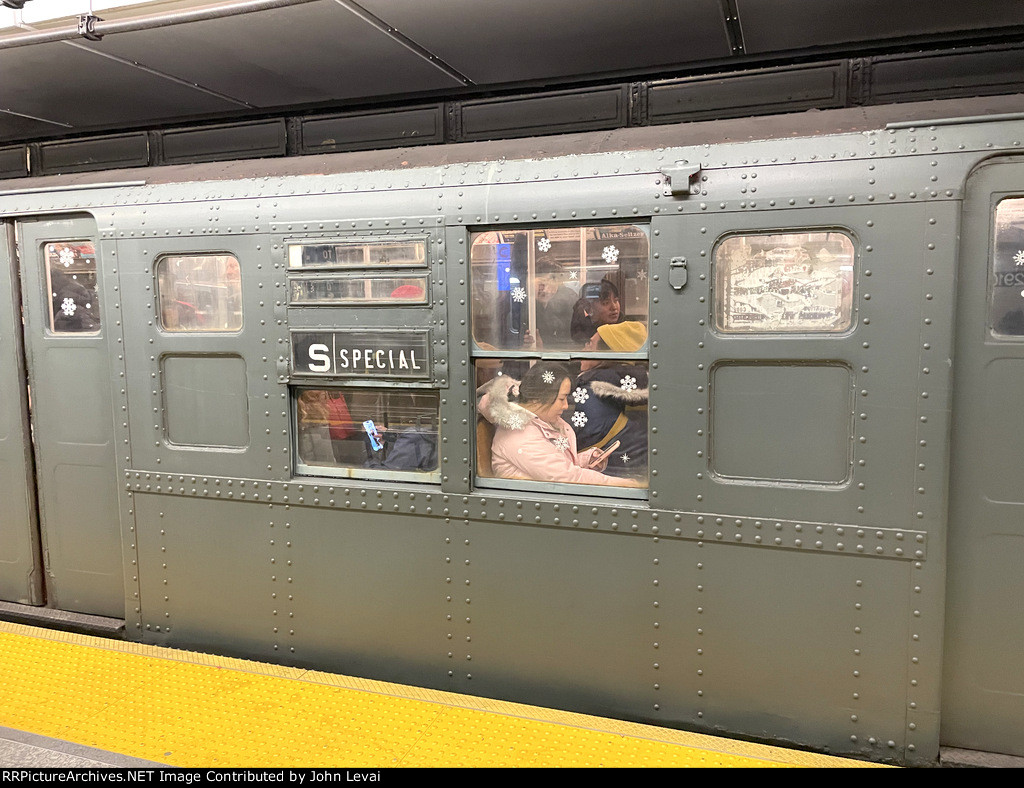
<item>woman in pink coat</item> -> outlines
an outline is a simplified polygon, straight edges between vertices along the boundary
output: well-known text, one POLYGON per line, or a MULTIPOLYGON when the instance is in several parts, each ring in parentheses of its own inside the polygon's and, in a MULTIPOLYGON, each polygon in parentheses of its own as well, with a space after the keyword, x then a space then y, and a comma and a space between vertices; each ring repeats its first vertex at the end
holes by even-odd
POLYGON ((590 449, 578 454, 575 432, 560 416, 569 408, 567 399, 571 388, 571 375, 562 365, 552 362, 541 362, 534 365, 524 376, 518 387, 518 402, 510 400, 516 389, 515 382, 504 376, 500 376, 487 385, 479 406, 480 413, 497 428, 490 448, 493 473, 501 478, 600 485, 641 486, 639 482, 609 476, 601 472, 606 463, 597 449, 590 449))

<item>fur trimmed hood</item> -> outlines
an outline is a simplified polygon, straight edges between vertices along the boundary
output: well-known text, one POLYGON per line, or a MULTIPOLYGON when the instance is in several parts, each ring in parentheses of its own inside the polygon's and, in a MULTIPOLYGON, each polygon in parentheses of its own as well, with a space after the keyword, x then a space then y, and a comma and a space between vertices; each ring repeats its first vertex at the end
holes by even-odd
POLYGON ((648 374, 646 369, 632 365, 620 365, 612 367, 602 367, 583 373, 577 380, 576 386, 589 386, 595 396, 625 406, 633 406, 646 404, 649 398, 648 381, 648 374))
POLYGON ((507 376, 500 376, 482 386, 478 391, 481 395, 478 401, 478 412, 488 421, 497 426, 512 430, 521 430, 536 417, 532 412, 509 399, 510 395, 518 393, 519 381, 507 376))

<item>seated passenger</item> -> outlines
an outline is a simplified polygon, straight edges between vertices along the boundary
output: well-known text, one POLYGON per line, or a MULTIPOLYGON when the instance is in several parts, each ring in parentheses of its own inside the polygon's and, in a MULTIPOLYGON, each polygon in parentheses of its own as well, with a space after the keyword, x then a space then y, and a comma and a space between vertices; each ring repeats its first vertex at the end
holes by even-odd
POLYGON ((615 284, 609 280, 605 279, 599 283, 599 288, 593 284, 588 284, 585 289, 585 297, 578 300, 574 306, 571 321, 570 333, 573 340, 581 344, 589 341, 599 326, 622 322, 625 318, 621 309, 619 291, 615 284), (597 287, 597 293, 592 297, 586 292, 597 287))
MULTIPOLYGON (((619 443, 609 455, 606 474, 621 477, 646 477, 648 458, 648 371, 645 365, 624 361, 587 359, 581 363, 582 370, 571 392, 576 411, 573 421, 578 446, 588 449, 604 449, 619 443)), ((638 351, 646 341, 648 332, 644 324, 634 321, 599 326, 587 346, 586 350, 607 350, 624 353, 638 351)))
POLYGON ((552 362, 539 362, 527 372, 518 386, 518 402, 510 401, 510 395, 515 395, 517 384, 506 376, 497 377, 484 387, 484 394, 479 404, 479 412, 496 427, 491 449, 491 461, 494 474, 501 478, 524 479, 549 482, 562 482, 603 485, 638 486, 635 482, 606 475, 600 471, 606 464, 599 451, 578 452, 574 430, 560 416, 569 407, 568 398, 572 383, 568 372, 562 365, 552 362))

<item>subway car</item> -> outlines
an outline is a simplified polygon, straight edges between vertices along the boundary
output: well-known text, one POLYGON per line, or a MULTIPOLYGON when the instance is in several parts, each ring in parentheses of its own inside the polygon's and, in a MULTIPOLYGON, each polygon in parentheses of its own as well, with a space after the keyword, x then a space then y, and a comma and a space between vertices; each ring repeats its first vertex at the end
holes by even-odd
POLYGON ((1024 112, 966 117, 956 101, 894 109, 882 107, 783 116, 742 139, 737 122, 696 123, 511 141, 22 178, 0 184, 0 592, 8 606, 122 619, 129 639, 911 765, 937 764, 940 744, 1023 756, 1024 517, 1024 112))

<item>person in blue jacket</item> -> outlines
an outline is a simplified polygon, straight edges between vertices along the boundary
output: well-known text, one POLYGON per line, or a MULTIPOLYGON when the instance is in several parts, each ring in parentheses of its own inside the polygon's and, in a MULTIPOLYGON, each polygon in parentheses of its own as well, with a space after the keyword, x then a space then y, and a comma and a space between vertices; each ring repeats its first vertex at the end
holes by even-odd
MULTIPOLYGON (((623 360, 588 359, 582 362, 581 371, 570 392, 570 402, 575 406, 571 419, 580 451, 595 447, 605 451, 612 447, 604 473, 621 477, 646 477, 648 460, 648 372, 646 364, 623 360)), ((585 349, 625 353, 638 351, 646 341, 648 332, 645 324, 635 321, 599 325, 585 349)))

